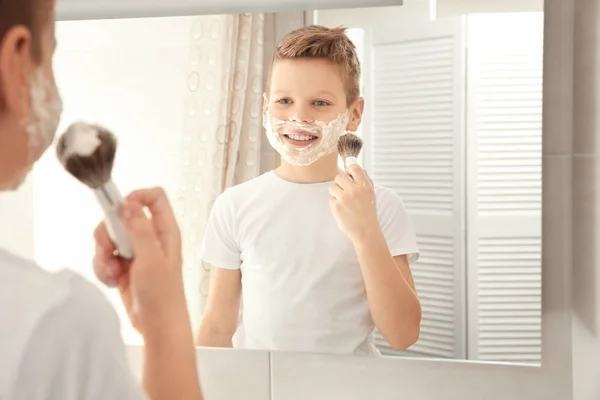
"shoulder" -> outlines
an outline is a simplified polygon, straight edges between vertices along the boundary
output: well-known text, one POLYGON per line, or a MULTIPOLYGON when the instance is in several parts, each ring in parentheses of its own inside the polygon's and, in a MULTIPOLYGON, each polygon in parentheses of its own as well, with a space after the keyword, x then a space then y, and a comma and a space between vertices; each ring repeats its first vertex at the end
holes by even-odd
POLYGON ((274 182, 271 170, 257 177, 228 188, 218 195, 213 206, 219 210, 228 207, 238 208, 249 200, 266 193, 269 188, 274 182))
POLYGON ((108 343, 120 340, 118 319, 112 307, 102 292, 94 285, 75 273, 66 270, 52 273, 43 270, 34 263, 0 250, 0 313, 3 317, 3 324, 12 328, 7 331, 0 330, 0 353, 4 354, 0 362, 0 387, 10 387, 25 367, 24 360, 31 358, 32 349, 37 349, 35 357, 44 357, 40 352, 47 350, 49 359, 41 362, 50 362, 57 365, 62 357, 66 357, 72 348, 84 349, 89 346, 97 345, 95 338, 101 338, 108 343))
POLYGON ((67 306, 80 307, 93 307, 95 311, 106 310, 113 310, 100 289, 80 275, 68 270, 60 270, 56 272, 49 272, 41 268, 31 260, 27 260, 0 249, 0 284, 2 288, 0 292, 0 307, 6 307, 7 303, 16 306, 28 306, 18 311, 20 315, 25 309, 28 314, 43 314, 53 309, 67 306))
POLYGON ((69 271, 64 271, 58 274, 62 280, 62 287, 64 294, 59 300, 54 302, 51 307, 46 307, 32 326, 32 336, 41 336, 51 341, 58 347, 71 347, 78 344, 85 348, 86 346, 119 347, 123 345, 120 333, 120 322, 114 309, 103 292, 95 285, 78 275, 69 271))
POLYGON ((374 188, 376 199, 378 209, 386 210, 389 209, 393 210, 396 209, 405 210, 404 204, 401 198, 395 190, 382 186, 375 184, 374 188))
POLYGON ((253 193, 260 189, 263 189, 271 185, 274 181, 272 176, 273 172, 269 171, 247 181, 237 184, 236 185, 226 189, 221 195, 235 199, 248 194, 253 193))
POLYGON ((375 186, 376 204, 378 219, 380 223, 383 227, 388 227, 392 226, 396 229, 402 226, 408 228, 407 226, 412 224, 406 208, 401 198, 395 190, 381 186, 375 186))
POLYGON ((415 229, 402 200, 398 194, 392 189, 381 187, 376 187, 377 205, 377 211, 379 223, 386 238, 389 249, 393 256, 406 255, 410 265, 419 259, 419 251, 415 229))
POLYGON ((65 293, 64 297, 46 310, 40 317, 34 327, 34 335, 50 336, 50 340, 54 339, 59 347, 72 346, 78 343, 84 348, 88 346, 115 347, 119 348, 123 345, 120 332, 120 322, 114 309, 103 292, 95 285, 75 273, 65 271, 61 273, 64 277, 65 283, 64 287, 65 293), (53 339, 51 333, 55 333, 53 339))
POLYGON ((9 309, 1 315, 8 315, 9 319, 19 320, 36 319, 41 314, 45 313, 54 308, 63 306, 73 300, 86 300, 85 304, 103 303, 103 296, 99 289, 79 275, 69 270, 62 270, 55 272, 45 271, 32 261, 17 256, 0 249, 0 307, 9 309), (17 312, 10 312, 10 308, 19 310, 17 312))

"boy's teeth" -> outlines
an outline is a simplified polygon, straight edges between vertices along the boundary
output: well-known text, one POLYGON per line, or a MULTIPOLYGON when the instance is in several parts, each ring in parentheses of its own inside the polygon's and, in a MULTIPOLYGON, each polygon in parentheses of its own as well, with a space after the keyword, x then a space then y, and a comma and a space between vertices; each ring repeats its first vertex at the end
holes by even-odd
POLYGON ((312 140, 317 138, 314 136, 299 135, 293 134, 289 134, 288 137, 294 140, 303 141, 308 140, 312 140))

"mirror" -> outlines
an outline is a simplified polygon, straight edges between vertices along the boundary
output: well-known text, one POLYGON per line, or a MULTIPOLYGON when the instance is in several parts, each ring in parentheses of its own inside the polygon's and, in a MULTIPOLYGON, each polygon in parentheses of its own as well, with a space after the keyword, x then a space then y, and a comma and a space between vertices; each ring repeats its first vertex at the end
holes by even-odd
MULTIPOLYGON (((375 181, 396 191, 402 198, 416 230, 421 256, 411 268, 423 309, 420 339, 404 355, 537 364, 541 362, 541 178, 543 13, 479 14, 426 21, 427 7, 420 1, 405 3, 404 8, 315 11, 315 22, 328 26, 346 25, 352 28, 351 37, 358 47, 364 68, 362 83, 367 105, 362 131, 367 143, 364 163, 375 181)), ((398 355, 376 332, 375 341, 383 354, 398 355)))
MULTIPOLYGON (((541 148, 543 12, 480 14, 431 18, 429 1, 405 0, 403 6, 285 13, 287 24, 277 24, 277 14, 254 14, 58 22, 58 48, 54 66, 66 105, 61 128, 76 118, 101 122, 118 134, 120 143, 113 177, 123 192, 145 185, 164 185, 176 206, 184 235, 185 278, 191 316, 196 330, 211 304, 207 304, 212 273, 199 252, 212 207, 225 189, 269 172, 280 162, 265 136, 262 124, 263 97, 275 44, 286 32, 313 23, 329 27, 346 26, 362 66, 359 85, 366 104, 357 134, 365 141, 359 160, 376 184, 386 187, 401 199, 416 236, 420 258, 410 266, 423 311, 418 341, 405 350, 394 350, 378 329, 365 336, 383 357, 424 357, 538 364, 541 360, 541 148)), ((36 168, 26 190, 33 190, 33 253, 38 262, 52 269, 68 265, 94 280, 89 262, 93 253, 92 237, 81 233, 91 232, 101 215, 88 190, 65 174, 52 154, 47 154, 36 168), (72 252, 57 251, 65 241, 72 243, 72 252), (58 237, 55 226, 64 227, 58 237)), ((310 310, 323 316, 322 330, 337 329, 335 316, 347 310, 327 309, 327 299, 307 297, 312 303, 286 316, 287 330, 281 330, 277 319, 269 319, 277 304, 290 300, 272 297, 242 319, 240 327, 251 318, 265 330, 274 329, 282 335, 301 332, 310 310)), ((260 274, 242 274, 242 289, 261 283, 265 293, 276 289, 294 299, 301 298, 303 288, 284 285, 282 279, 294 279, 294 272, 278 276, 280 280, 261 282, 260 274)), ((352 259, 354 250, 347 242, 315 243, 318 250, 352 259)), ((335 288, 344 297, 346 280, 324 274, 314 278, 324 294, 335 288)), ((290 227, 290 237, 271 238, 270 255, 286 256, 276 243, 305 244, 304 238, 294 238, 294 227, 290 227)), ((122 316, 124 337, 129 344, 141 341, 130 326, 114 293, 106 291, 122 316)), ((324 352, 340 343, 330 337, 311 349, 310 343, 301 345, 304 351, 324 352)), ((281 221, 302 211, 282 207, 268 214, 281 221)), ((240 251, 246 256, 256 248, 253 241, 245 241, 240 251)), ((242 296, 242 308, 256 300, 242 296)), ((224 243, 234 248, 241 243, 224 243)), ((368 327, 370 322, 356 321, 368 327)))

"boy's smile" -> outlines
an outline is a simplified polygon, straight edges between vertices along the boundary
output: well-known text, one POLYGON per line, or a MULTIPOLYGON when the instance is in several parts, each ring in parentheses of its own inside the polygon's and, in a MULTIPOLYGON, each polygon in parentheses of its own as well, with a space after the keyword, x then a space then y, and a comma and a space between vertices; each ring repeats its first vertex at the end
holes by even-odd
POLYGON ((319 137, 312 132, 306 130, 300 129, 290 129, 292 130, 287 130, 283 133, 281 133, 285 141, 296 147, 302 147, 307 146, 318 141, 319 137))

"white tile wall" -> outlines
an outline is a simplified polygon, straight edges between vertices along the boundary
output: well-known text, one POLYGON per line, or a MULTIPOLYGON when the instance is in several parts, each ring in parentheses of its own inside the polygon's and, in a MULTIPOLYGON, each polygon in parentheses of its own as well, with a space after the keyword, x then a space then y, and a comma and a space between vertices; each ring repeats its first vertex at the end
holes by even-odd
POLYGON ((572 186, 570 192, 572 203, 572 255, 571 264, 572 272, 571 281, 573 314, 572 319, 572 350, 574 395, 576 399, 600 399, 600 115, 599 111, 600 91, 600 1, 596 0, 574 1, 573 60, 572 65, 573 89, 572 150, 572 186))

